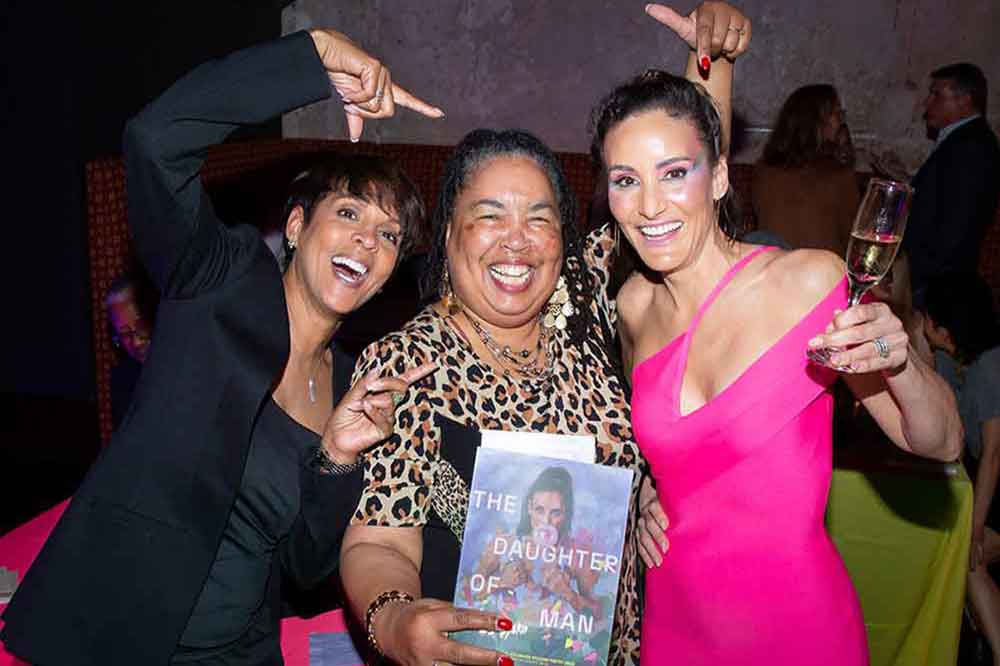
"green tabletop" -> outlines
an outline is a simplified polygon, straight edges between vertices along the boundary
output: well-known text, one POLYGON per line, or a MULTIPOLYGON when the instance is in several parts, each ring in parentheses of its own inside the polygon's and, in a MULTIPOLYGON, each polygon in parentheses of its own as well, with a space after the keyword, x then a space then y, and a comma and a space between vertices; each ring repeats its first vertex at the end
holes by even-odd
POLYGON ((865 470, 834 468, 826 519, 828 529, 847 566, 859 596, 865 619, 872 666, 905 665, 952 665, 956 663, 962 611, 964 603, 973 500, 972 485, 961 465, 941 465, 916 471, 910 468, 865 470))

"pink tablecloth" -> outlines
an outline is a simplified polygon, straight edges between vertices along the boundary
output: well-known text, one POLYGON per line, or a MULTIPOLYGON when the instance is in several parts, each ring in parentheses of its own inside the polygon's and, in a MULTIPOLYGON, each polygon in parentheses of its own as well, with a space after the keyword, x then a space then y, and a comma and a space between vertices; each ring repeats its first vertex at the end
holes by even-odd
MULTIPOLYGON (((18 571, 21 578, 31 564, 66 507, 68 499, 0 538, 0 566, 18 571)), ((287 618, 282 622, 281 646, 287 666, 309 666, 309 634, 314 633, 330 633, 346 631, 342 611, 332 611, 309 619, 287 618)), ((24 665, 24 662, 9 654, 0 643, 0 666, 24 665)), ((0 614, 7 605, 0 604, 0 614)))

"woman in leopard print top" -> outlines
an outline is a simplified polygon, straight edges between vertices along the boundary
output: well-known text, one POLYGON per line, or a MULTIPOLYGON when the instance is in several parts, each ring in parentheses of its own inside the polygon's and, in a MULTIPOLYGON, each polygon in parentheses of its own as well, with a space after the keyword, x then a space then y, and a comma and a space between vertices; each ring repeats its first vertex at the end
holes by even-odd
MULTIPOLYGON (((408 390, 398 408, 395 435, 367 455, 365 488, 342 552, 343 580, 353 608, 362 619, 369 605, 384 591, 401 590, 419 599, 416 603, 387 605, 373 617, 372 628, 379 649, 396 662, 426 666, 436 659, 456 663, 504 663, 504 656, 448 641, 440 632, 467 626, 492 628, 495 618, 470 611, 455 612, 447 601, 453 597, 473 467, 481 429, 594 435, 598 462, 635 470, 632 497, 635 501, 645 467, 633 438, 625 386, 609 353, 614 312, 604 293, 609 239, 605 233, 582 241, 576 226, 574 198, 552 153, 537 139, 523 132, 476 130, 461 142, 449 163, 435 222, 429 287, 447 298, 426 308, 404 327, 366 349, 355 373, 389 373, 432 360, 438 370, 408 390), (563 328, 546 328, 542 320, 550 300, 561 301, 557 284, 564 285, 575 310, 563 328), (504 345, 516 351, 505 356, 504 345)), ((635 513, 628 522, 609 664, 638 663, 639 616, 635 513)))

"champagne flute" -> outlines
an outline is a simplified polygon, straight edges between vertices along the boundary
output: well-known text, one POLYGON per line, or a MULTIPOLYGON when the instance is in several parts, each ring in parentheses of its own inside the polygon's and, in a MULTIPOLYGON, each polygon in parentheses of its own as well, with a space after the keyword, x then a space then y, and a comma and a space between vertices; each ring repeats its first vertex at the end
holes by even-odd
MULTIPOLYGON (((871 178, 856 215, 846 256, 849 295, 848 308, 857 305, 868 290, 879 282, 891 268, 903 236, 913 195, 913 188, 900 182, 879 178, 871 178)), ((840 350, 836 348, 821 348, 807 350, 807 357, 815 363, 837 369, 830 361, 831 355, 840 350)))

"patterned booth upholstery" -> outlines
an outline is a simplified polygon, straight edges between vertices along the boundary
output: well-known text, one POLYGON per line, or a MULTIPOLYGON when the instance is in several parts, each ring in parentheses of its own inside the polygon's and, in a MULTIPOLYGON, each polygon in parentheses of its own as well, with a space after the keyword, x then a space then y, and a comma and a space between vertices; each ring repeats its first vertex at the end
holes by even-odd
MULTIPOLYGON (((202 172, 204 181, 223 219, 271 227, 279 225, 285 185, 310 161, 321 155, 363 153, 388 156, 398 161, 421 190, 428 213, 433 209, 439 193, 443 166, 451 147, 423 145, 351 143, 343 141, 297 139, 277 139, 227 144, 217 147, 211 152, 202 172)), ((89 162, 86 170, 88 235, 98 411, 101 441, 106 444, 112 431, 110 382, 111 370, 118 358, 111 340, 104 312, 103 298, 112 281, 131 267, 131 257, 127 221, 124 167, 119 157, 89 162)), ((589 203, 595 190, 596 178, 589 155, 576 153, 560 153, 560 158, 568 180, 581 203, 579 224, 583 225, 590 218, 589 203)), ((1000 295, 1000 224, 994 224, 984 247, 982 270, 1000 295)), ((730 179, 743 206, 744 220, 748 229, 756 227, 750 206, 752 166, 731 165, 730 179)), ((859 173, 859 184, 863 185, 868 177, 859 173)))

